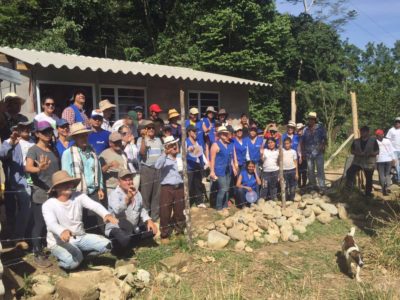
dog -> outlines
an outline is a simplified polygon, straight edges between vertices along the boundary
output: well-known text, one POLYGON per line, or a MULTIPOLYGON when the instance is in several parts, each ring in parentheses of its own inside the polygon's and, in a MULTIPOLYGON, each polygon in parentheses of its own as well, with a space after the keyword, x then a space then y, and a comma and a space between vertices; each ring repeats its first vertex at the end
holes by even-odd
POLYGON ((355 229, 355 227, 352 227, 350 231, 346 236, 343 241, 342 246, 342 253, 346 260, 348 273, 353 279, 354 277, 352 270, 353 263, 356 267, 356 272, 355 277, 357 281, 357 282, 361 282, 360 273, 362 267, 363 267, 364 263, 362 257, 362 255, 354 239, 355 229))

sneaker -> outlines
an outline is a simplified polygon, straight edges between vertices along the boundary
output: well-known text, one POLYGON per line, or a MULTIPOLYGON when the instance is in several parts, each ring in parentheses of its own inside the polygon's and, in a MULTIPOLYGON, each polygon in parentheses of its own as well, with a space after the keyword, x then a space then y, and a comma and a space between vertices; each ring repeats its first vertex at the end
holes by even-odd
POLYGON ((204 203, 202 203, 196 206, 199 208, 207 208, 207 207, 204 203))
POLYGON ((40 267, 43 268, 47 268, 51 266, 52 266, 52 264, 50 260, 43 254, 35 254, 34 259, 35 264, 40 267))

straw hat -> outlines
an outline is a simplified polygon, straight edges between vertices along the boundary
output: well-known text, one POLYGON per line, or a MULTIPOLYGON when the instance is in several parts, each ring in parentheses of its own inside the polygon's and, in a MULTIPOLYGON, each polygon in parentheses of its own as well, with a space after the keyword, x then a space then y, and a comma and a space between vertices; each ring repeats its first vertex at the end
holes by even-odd
POLYGON ((243 126, 241 125, 237 125, 233 126, 234 133, 235 132, 236 132, 240 130, 243 130, 243 126))
POLYGON ((21 105, 23 105, 26 101, 26 100, 16 94, 17 93, 9 92, 11 93, 8 93, 4 96, 3 101, 3 102, 8 103, 6 102, 10 102, 14 100, 19 100, 21 105))
POLYGON ((176 139, 172 136, 168 136, 164 138, 164 146, 170 145, 171 144, 178 143, 179 141, 179 139, 176 139))
POLYGON ((50 189, 49 188, 48 193, 51 193, 55 187, 61 184, 70 182, 74 184, 75 187, 80 183, 81 179, 79 178, 74 178, 69 175, 65 170, 61 170, 56 172, 52 175, 52 185, 50 189))
POLYGON ((73 137, 73 136, 86 133, 90 133, 92 131, 88 129, 82 124, 84 123, 79 122, 72 124, 70 127, 70 133, 69 137, 73 137))
POLYGON ((177 110, 173 108, 172 110, 171 108, 168 112, 168 119, 169 119, 180 116, 180 115, 177 110))
POLYGON ((308 114, 308 118, 312 118, 317 119, 317 113, 315 112, 311 112, 308 114))
POLYGON ((217 113, 217 112, 214 108, 213 106, 209 106, 208 108, 207 106, 206 113, 210 112, 217 113))
POLYGON ((228 114, 224 108, 222 108, 218 111, 218 115, 228 115, 228 114))
POLYGON ((290 120, 287 125, 289 127, 297 128, 296 127, 296 123, 294 121, 290 120))
POLYGON ((229 130, 224 126, 220 126, 217 131, 218 135, 220 133, 229 133, 229 130))
POLYGON ((117 106, 113 104, 107 99, 104 99, 99 102, 99 108, 102 112, 106 110, 111 108, 115 108, 117 106))
POLYGON ((199 112, 197 108, 196 107, 192 107, 191 109, 190 107, 189 113, 195 115, 195 114, 199 114, 199 112))

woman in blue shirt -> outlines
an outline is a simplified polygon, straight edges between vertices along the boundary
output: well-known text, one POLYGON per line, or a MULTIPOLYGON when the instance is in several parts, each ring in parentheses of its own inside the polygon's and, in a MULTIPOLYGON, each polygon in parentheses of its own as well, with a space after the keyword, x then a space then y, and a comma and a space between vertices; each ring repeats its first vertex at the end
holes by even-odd
POLYGON ((284 141, 288 136, 291 140, 291 149, 297 151, 297 150, 299 143, 299 137, 296 132, 296 123, 292 121, 289 121, 287 127, 287 131, 284 135, 283 133, 282 140, 284 141))
POLYGON ((236 189, 237 207, 242 208, 246 203, 246 193, 248 192, 255 191, 258 196, 259 187, 261 184, 261 180, 255 171, 257 165, 252 161, 247 161, 246 164, 246 168, 241 171, 238 177, 236 184, 236 189))
POLYGON ((246 141, 243 137, 243 129, 240 125, 240 127, 235 127, 235 137, 233 138, 233 142, 236 153, 238 164, 239 166, 239 170, 242 170, 244 168, 246 161, 247 146, 246 141))
POLYGON ((263 149, 264 138, 257 136, 257 128, 255 127, 251 127, 249 133, 249 137, 246 138, 247 149, 246 160, 249 161, 253 161, 256 165, 256 171, 258 168, 259 163, 260 165, 261 159, 261 153, 263 149))

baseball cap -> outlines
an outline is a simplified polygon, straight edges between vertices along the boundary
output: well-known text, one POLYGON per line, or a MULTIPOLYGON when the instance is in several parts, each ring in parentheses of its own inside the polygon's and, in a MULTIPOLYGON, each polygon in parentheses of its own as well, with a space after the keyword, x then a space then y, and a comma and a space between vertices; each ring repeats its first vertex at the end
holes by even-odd
POLYGON ((384 135, 384 131, 381 129, 377 129, 375 132, 376 135, 384 135))
POLYGON ((149 108, 150 112, 158 112, 156 113, 162 112, 162 110, 158 104, 151 104, 149 108))
POLYGON ((138 105, 134 107, 134 110, 137 111, 142 111, 143 113, 144 109, 143 106, 138 105))
POLYGON ((195 115, 195 114, 199 114, 199 112, 197 108, 196 107, 192 107, 191 109, 190 107, 189 113, 195 115))
POLYGON ((128 175, 132 175, 136 174, 127 169, 120 169, 118 173, 118 178, 122 178, 128 175))
POLYGON ((396 117, 395 120, 395 122, 400 122, 400 117, 396 117))
POLYGON ((93 110, 91 113, 91 118, 98 117, 102 117, 103 119, 103 112, 101 111, 93 110))
POLYGON ((112 132, 109 136, 109 140, 110 142, 114 142, 121 141, 122 139, 122 137, 120 133, 116 132, 112 132))
POLYGON ((62 119, 57 119, 56 123, 56 127, 60 127, 65 125, 69 123, 64 119, 60 118, 62 119))
POLYGON ((40 121, 35 124, 35 131, 40 132, 45 130, 49 128, 53 129, 50 123, 46 121, 40 121))

